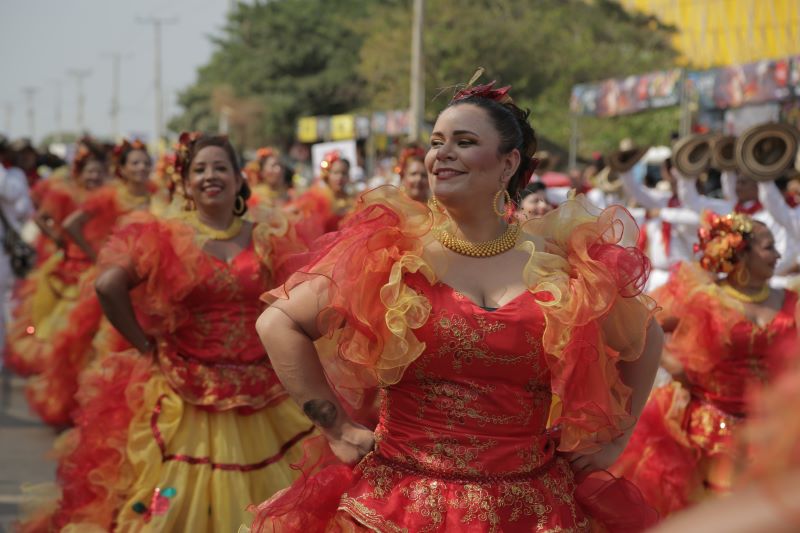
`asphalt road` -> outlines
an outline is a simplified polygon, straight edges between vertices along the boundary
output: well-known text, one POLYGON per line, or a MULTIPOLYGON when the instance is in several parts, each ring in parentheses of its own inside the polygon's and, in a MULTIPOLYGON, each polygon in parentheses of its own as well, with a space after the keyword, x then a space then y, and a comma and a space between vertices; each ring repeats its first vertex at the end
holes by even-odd
POLYGON ((0 376, 0 533, 11 532, 11 525, 19 516, 23 484, 36 484, 54 481, 55 462, 46 458, 56 436, 54 430, 42 424, 29 412, 24 396, 24 380, 4 373, 0 376))

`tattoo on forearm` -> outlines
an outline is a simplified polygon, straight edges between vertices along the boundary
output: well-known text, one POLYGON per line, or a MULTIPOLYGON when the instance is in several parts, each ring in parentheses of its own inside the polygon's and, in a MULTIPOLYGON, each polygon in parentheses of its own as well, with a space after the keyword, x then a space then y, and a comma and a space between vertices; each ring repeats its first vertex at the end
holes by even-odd
POLYGON ((307 417, 319 426, 326 429, 333 426, 337 418, 337 409, 333 403, 327 400, 316 399, 307 401, 303 405, 303 410, 307 417))

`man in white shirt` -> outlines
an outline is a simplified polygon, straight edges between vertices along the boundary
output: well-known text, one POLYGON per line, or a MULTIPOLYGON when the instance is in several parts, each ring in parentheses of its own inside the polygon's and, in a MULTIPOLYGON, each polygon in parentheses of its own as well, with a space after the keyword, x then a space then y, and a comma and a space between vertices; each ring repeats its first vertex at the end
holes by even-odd
POLYGON ((746 214, 763 223, 770 229, 775 239, 775 246, 781 257, 776 266, 774 275, 770 283, 774 288, 784 288, 789 281, 789 277, 797 266, 798 246, 796 239, 790 238, 787 230, 759 200, 759 187, 756 181, 732 171, 722 172, 722 182, 723 198, 719 199, 702 196, 697 192, 696 179, 684 177, 675 168, 672 173, 677 177, 679 198, 683 205, 699 214, 707 209, 723 216, 733 212, 746 214))
MULTIPOLYGON (((23 224, 33 213, 33 207, 30 197, 26 176, 19 168, 12 166, 8 146, 4 139, 0 137, 0 208, 8 222, 15 231, 19 232, 23 224)), ((10 314, 11 297, 16 279, 11 268, 10 258, 2 245, 5 235, 5 228, 0 222, 0 354, 5 344, 6 325, 10 314)))
POLYGON ((650 292, 666 283, 669 278, 670 269, 679 262, 693 260, 693 247, 697 239, 697 230, 699 223, 699 214, 682 206, 678 198, 676 180, 670 173, 671 163, 666 159, 661 165, 661 178, 669 185, 669 189, 658 189, 646 187, 642 180, 645 170, 645 162, 639 162, 628 171, 620 174, 625 193, 637 203, 640 209, 631 209, 632 215, 640 214, 637 218, 640 226, 640 241, 643 250, 651 260, 652 271, 646 287, 646 292, 650 292))

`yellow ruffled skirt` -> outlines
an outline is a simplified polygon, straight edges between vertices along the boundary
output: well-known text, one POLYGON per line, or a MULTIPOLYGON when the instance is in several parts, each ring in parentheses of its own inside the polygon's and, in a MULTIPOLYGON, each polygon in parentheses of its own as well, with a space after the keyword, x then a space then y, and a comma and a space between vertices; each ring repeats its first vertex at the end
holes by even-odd
MULTIPOLYGON (((314 431, 313 426, 293 401, 287 399, 274 406, 261 409, 251 414, 241 414, 235 411, 212 412, 200 409, 186 402, 171 389, 162 375, 157 373, 144 385, 143 407, 131 421, 126 452, 132 483, 125 496, 126 501, 117 514, 114 532, 231 532, 252 518, 246 510, 248 505, 261 502, 292 483, 300 473, 289 466, 302 458, 302 440, 314 431)), ((90 524, 72 523, 61 531, 74 533, 86 531, 90 524)))

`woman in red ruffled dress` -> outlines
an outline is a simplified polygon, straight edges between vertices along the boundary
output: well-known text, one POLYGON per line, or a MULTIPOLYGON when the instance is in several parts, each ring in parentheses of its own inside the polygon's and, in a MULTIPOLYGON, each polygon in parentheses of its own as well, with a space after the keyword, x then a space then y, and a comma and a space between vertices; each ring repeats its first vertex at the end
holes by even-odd
MULTIPOLYGON (((677 513, 661 524, 653 533, 794 533, 800 530, 800 491, 796 490, 800 482, 800 418, 796 415, 800 407, 800 366, 795 363, 750 402, 750 416, 740 432, 742 467, 732 494, 705 502, 686 511, 677 513)), ((800 346, 796 346, 790 351, 796 356, 800 355, 800 346)))
POLYGON ((740 214, 722 216, 707 212, 700 230, 698 250, 703 254, 699 264, 681 264, 668 283, 653 295, 663 307, 659 317, 664 329, 673 333, 666 345, 666 361, 677 380, 654 391, 628 447, 612 471, 626 476, 638 485, 649 502, 665 516, 703 499, 730 490, 737 453, 733 440, 748 415, 747 402, 748 394, 759 389, 787 366, 797 340, 798 296, 793 291, 771 289, 768 284, 779 256, 771 233, 765 225, 740 214))
POLYGON ((51 255, 30 274, 19 289, 17 298, 20 303, 14 313, 14 319, 9 330, 5 363, 16 373, 27 376, 43 371, 49 349, 55 334, 67 325, 67 314, 74 305, 78 296, 80 276, 92 263, 69 238, 63 228, 65 221, 86 199, 91 192, 101 187, 105 181, 107 172, 105 155, 101 149, 88 141, 82 141, 79 146, 71 168, 71 179, 50 182, 36 191, 38 203, 35 219, 43 232, 56 242, 61 249, 51 255))
POLYGON ((246 165, 245 172, 252 194, 248 201, 248 208, 255 209, 259 206, 264 206, 268 208, 283 207, 293 199, 293 172, 281 160, 279 151, 271 147, 263 147, 257 150, 255 159, 246 165))
MULTIPOLYGON (((78 406, 74 397, 78 386, 78 376, 92 357, 92 345, 101 324, 102 312, 92 285, 98 272, 91 266, 81 276, 81 291, 75 304, 69 311, 63 328, 52 336, 51 346, 45 352, 42 372, 29 381, 26 388, 26 394, 30 407, 44 422, 58 427, 71 424, 71 412, 78 406)), ((113 149, 112 164, 118 179, 90 193, 84 203, 66 219, 63 226, 71 241, 94 264, 101 246, 125 215, 136 210, 147 210, 154 186, 150 180, 152 162, 144 144, 140 141, 124 140, 113 149)))
POLYGON ((400 186, 410 198, 422 203, 427 203, 430 197, 430 187, 424 161, 426 152, 421 146, 409 146, 402 151, 398 160, 397 171, 400 177, 400 186))
POLYGON ((233 148, 225 137, 183 134, 177 163, 192 209, 179 219, 159 219, 143 211, 132 213, 100 253, 96 290, 106 316, 135 349, 101 356, 82 374, 75 428, 68 434, 57 473, 62 492, 56 511, 29 519, 26 530, 73 528, 77 530, 233 532, 246 517, 243 500, 262 500, 290 483, 298 475, 289 466, 301 457, 300 442, 315 429, 288 397, 272 369, 253 327, 264 306, 253 295, 285 278, 283 257, 300 250, 285 217, 277 210, 270 221, 254 224, 243 220, 248 192, 233 148))
POLYGON ((301 237, 308 243, 325 233, 336 231, 344 217, 352 211, 354 204, 354 199, 347 190, 350 178, 350 163, 337 151, 333 151, 326 154, 320 165, 320 175, 318 180, 307 190, 287 205, 287 212, 303 221, 302 226, 297 228, 301 233, 301 237))
POLYGON ((303 267, 282 287, 264 295, 270 306, 256 324, 275 370, 291 395, 321 431, 320 450, 309 447, 303 479, 256 508, 251 531, 639 531, 655 521, 655 512, 643 506, 633 487, 602 472, 622 451, 652 384, 661 347, 661 329, 651 318, 656 304, 641 293, 650 263, 635 249, 636 227, 624 208, 596 211, 579 196, 553 213, 522 226, 513 221, 510 200, 533 172, 536 140, 526 116, 508 97, 508 88, 496 90, 490 84, 459 92, 436 122, 425 161, 433 195, 430 209, 390 186, 364 193, 339 232, 323 236, 303 267), (380 388, 377 427, 360 424, 370 418, 371 389, 380 388))

